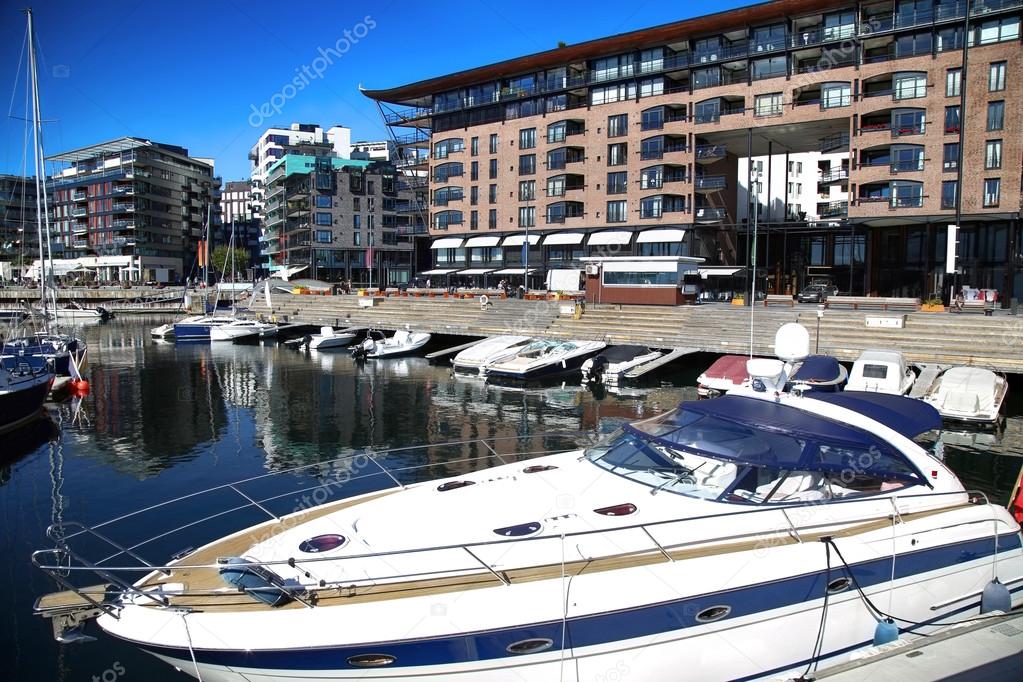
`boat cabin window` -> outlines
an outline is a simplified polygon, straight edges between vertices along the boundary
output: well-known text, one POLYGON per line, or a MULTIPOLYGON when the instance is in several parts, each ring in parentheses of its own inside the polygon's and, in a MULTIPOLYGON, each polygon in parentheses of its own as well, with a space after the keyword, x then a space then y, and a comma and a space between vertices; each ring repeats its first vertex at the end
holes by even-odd
POLYGON ((873 364, 864 364, 862 370, 862 377, 870 379, 887 379, 888 365, 873 364))
POLYGON ((679 409, 655 419, 625 427, 603 443, 588 450, 586 456, 596 465, 654 489, 653 493, 667 492, 734 503, 812 503, 891 491, 924 482, 918 471, 891 445, 864 431, 809 414, 796 408, 743 398, 728 396, 711 401, 685 404, 679 409), (753 412, 761 412, 762 422, 751 420, 748 415, 731 416, 732 404, 738 400, 745 409, 753 401, 753 412), (710 409, 698 405, 712 405, 717 401, 730 402, 710 409))

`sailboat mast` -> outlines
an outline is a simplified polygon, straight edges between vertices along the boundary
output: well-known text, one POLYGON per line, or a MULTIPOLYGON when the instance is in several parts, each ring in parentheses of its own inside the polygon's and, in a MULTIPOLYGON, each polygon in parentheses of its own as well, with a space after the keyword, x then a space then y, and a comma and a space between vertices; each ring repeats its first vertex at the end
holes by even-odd
POLYGON ((47 239, 46 250, 48 250, 49 225, 47 216, 45 190, 43 184, 44 164, 41 151, 40 129, 41 123, 33 17, 31 8, 25 10, 28 24, 29 71, 32 100, 32 124, 33 128, 35 183, 37 209, 36 214, 38 244, 39 248, 39 269, 40 297, 43 308, 44 330, 49 334, 48 302, 47 293, 46 261, 43 238, 45 233, 47 239))

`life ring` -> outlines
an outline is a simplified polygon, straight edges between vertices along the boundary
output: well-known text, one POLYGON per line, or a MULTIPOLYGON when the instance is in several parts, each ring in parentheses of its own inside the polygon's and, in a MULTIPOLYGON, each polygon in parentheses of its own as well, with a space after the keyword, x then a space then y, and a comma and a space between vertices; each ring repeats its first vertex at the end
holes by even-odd
POLYGON ((490 303, 489 297, 485 293, 479 297, 479 301, 482 308, 486 308, 490 303))

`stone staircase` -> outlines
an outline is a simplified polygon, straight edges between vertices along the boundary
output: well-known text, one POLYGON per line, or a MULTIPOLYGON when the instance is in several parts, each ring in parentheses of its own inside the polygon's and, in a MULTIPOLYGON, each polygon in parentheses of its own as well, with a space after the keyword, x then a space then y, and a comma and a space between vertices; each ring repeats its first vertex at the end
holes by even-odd
MULTIPOLYGON (((476 300, 387 298, 370 308, 360 307, 357 296, 316 296, 275 294, 272 314, 293 322, 397 329, 406 326, 438 334, 478 336, 513 334, 600 340, 616 344, 634 344, 660 348, 686 347, 719 354, 750 352, 750 308, 723 305, 669 307, 630 305, 589 305, 579 319, 559 314, 560 304, 554 301, 495 300, 485 312, 476 300)), ((999 371, 1023 373, 1023 318, 1001 315, 911 313, 906 315, 903 329, 866 327, 865 317, 897 317, 894 313, 828 310, 820 324, 820 351, 851 362, 867 347, 901 350, 910 362, 977 365, 999 371)), ((812 348, 816 347, 818 322, 814 308, 756 308, 754 319, 754 354, 772 356, 776 329, 788 322, 797 322, 809 329, 812 348)), ((254 313, 271 314, 259 296, 251 309, 254 313)))

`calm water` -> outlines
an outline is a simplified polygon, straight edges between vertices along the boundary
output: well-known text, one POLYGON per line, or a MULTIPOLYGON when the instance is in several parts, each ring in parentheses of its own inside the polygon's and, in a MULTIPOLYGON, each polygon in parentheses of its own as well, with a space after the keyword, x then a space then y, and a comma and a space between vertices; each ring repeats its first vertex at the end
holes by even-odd
MULTIPOLYGON (((354 364, 346 354, 307 354, 276 346, 226 346, 156 344, 146 331, 159 322, 117 322, 84 330, 90 345, 92 391, 86 399, 52 406, 52 420, 14 436, 0 437, 0 648, 0 681, 181 680, 190 679, 128 646, 101 635, 97 643, 62 647, 53 641, 48 623, 31 615, 34 597, 56 588, 30 561, 31 551, 47 546, 46 527, 58 520, 94 523, 165 500, 233 481, 331 460, 353 450, 470 441, 456 446, 415 448, 379 457, 403 482, 492 465, 487 448, 471 440, 496 438, 500 454, 570 447, 589 433, 668 409, 694 395, 693 380, 713 359, 700 355, 662 373, 628 396, 599 396, 569 385, 517 392, 451 376, 449 370, 416 358, 354 364)), ((1023 386, 1015 385, 1006 423, 1001 432, 948 434, 947 458, 968 485, 1005 501, 1023 460, 1023 386)), ((133 542, 242 502, 233 491, 220 490, 119 524, 117 538, 133 542)), ((242 490, 261 499, 282 495, 266 504, 275 512, 292 511, 298 499, 328 473, 324 468, 306 468, 251 482, 242 490)), ((250 509, 224 516, 142 549, 153 561, 263 519, 250 509)), ((346 495, 386 484, 385 475, 363 473, 334 494, 346 495)))

